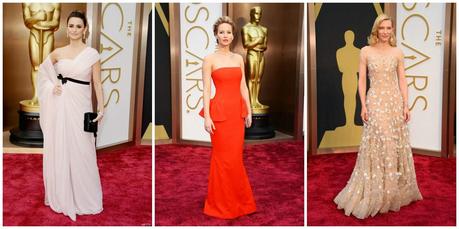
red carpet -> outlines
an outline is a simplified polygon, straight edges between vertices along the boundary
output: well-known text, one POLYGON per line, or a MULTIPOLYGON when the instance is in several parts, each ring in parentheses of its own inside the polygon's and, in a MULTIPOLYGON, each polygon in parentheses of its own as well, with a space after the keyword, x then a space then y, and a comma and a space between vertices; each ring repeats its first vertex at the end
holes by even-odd
POLYGON ((447 159, 418 155, 414 155, 415 166, 419 188, 422 194, 424 199, 401 208, 399 212, 391 212, 384 214, 377 214, 374 218, 370 217, 364 220, 360 220, 352 216, 348 216, 344 215, 344 211, 337 209, 333 199, 345 185, 351 174, 356 161, 356 153, 349 154, 324 155, 308 157, 308 171, 307 183, 308 187, 307 196, 307 226, 314 226, 402 226, 456 226, 456 158, 447 159))
POLYGON ((183 145, 160 145, 155 147, 155 224, 159 226, 172 225, 194 225, 222 225, 226 226, 245 225, 278 225, 295 226, 304 225, 304 142, 287 142, 245 146, 244 161, 257 206, 257 212, 249 215, 230 220, 217 219, 203 214, 204 201, 207 194, 207 181, 210 163, 210 147, 183 145))
POLYGON ((100 153, 98 155, 98 164, 101 177, 103 196, 103 212, 97 215, 77 216, 77 221, 73 222, 69 217, 56 213, 44 204, 44 190, 42 176, 42 154, 3 154, 3 222, 5 226, 45 226, 75 226, 90 225, 94 226, 123 225, 139 226, 152 224, 152 181, 151 146, 137 146, 122 150, 100 153))

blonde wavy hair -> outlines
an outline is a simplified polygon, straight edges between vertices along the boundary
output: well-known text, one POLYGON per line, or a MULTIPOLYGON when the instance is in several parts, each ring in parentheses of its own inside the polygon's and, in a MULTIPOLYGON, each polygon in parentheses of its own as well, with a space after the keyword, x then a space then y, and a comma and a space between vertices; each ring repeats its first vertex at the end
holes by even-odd
MULTIPOLYGON (((378 41, 378 36, 377 38, 378 33, 378 29, 381 23, 386 20, 390 20, 392 24, 393 27, 394 23, 391 17, 390 17, 385 14, 380 14, 375 20, 373 25, 371 33, 368 39, 368 44, 371 46, 375 45, 378 41)), ((389 43, 391 46, 396 47, 395 29, 393 28, 392 27, 392 32, 390 36, 389 43)))
POLYGON ((230 17, 226 16, 221 16, 223 17, 218 18, 216 22, 214 23, 213 28, 214 35, 217 35, 218 30, 218 26, 221 24, 226 23, 232 26, 232 32, 234 36, 235 34, 236 26, 235 24, 230 17))

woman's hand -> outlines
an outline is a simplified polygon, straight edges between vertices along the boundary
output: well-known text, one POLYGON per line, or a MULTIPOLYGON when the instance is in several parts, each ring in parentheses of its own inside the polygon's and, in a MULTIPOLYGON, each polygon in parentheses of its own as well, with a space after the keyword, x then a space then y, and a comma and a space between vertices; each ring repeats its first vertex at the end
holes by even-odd
POLYGON ((61 95, 62 93, 62 86, 58 84, 56 84, 53 89, 53 94, 56 95, 61 95))
POLYGON ((96 118, 92 120, 92 122, 96 122, 102 119, 104 114, 104 111, 102 110, 97 113, 98 114, 96 118))
POLYGON ((246 128, 249 128, 251 126, 252 122, 252 116, 253 115, 249 114, 245 117, 245 124, 246 128))
POLYGON ((361 116, 362 120, 366 125, 368 121, 368 112, 366 107, 364 105, 361 110, 361 116))
POLYGON ((410 117, 411 117, 409 108, 406 106, 405 105, 403 113, 406 124, 407 123, 410 121, 410 117))
POLYGON ((213 131, 216 130, 216 129, 212 120, 213 119, 207 118, 205 120, 205 129, 208 133, 213 134, 213 131))

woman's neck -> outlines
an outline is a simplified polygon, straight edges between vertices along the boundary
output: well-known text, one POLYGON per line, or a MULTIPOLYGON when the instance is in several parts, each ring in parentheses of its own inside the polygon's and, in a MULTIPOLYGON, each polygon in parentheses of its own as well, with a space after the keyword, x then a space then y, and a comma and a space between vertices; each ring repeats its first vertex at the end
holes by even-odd
POLYGON ((73 48, 77 48, 77 49, 82 47, 87 45, 84 43, 83 43, 81 39, 78 40, 70 40, 69 47, 73 48))
POLYGON ((375 46, 379 48, 389 48, 392 46, 388 43, 390 42, 377 42, 375 46))
POLYGON ((229 46, 219 46, 217 52, 224 54, 230 54, 231 52, 229 46))

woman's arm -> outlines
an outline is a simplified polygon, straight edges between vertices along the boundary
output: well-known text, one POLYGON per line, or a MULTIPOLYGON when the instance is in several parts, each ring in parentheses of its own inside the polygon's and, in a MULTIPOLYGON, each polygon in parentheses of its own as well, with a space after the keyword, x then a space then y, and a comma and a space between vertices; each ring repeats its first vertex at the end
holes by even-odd
POLYGON ((252 113, 248 90, 245 77, 245 73, 244 62, 242 56, 238 56, 240 57, 240 64, 242 75, 241 81, 240 84, 240 91, 243 98, 246 104, 247 109, 248 113, 248 116, 251 116, 252 113))
POLYGON ((204 106, 204 116, 205 120, 204 127, 205 125, 205 130, 211 134, 213 134, 213 130, 215 130, 216 129, 211 118, 210 113, 210 107, 211 85, 211 77, 212 65, 211 58, 208 56, 204 58, 202 69, 203 86, 204 86, 203 90, 204 106))
POLYGON ((98 115, 94 121, 97 121, 101 119, 104 113, 104 102, 102 86, 100 74, 101 65, 99 59, 92 67, 92 72, 94 88, 96 96, 97 102, 98 115))
POLYGON ((202 68, 203 88, 204 110, 204 118, 206 119, 210 118, 210 110, 209 112, 210 106, 211 86, 211 62, 209 57, 205 57, 203 63, 202 68))
POLYGON ((404 56, 403 52, 399 49, 397 49, 398 51, 398 61, 397 72, 399 83, 399 85, 403 100, 403 114, 406 122, 410 121, 410 114, 408 104, 408 92, 406 79, 405 75, 404 64, 404 56))
POLYGON ((57 62, 58 57, 58 53, 60 50, 60 48, 57 48, 53 50, 49 55, 50 59, 53 65, 54 64, 57 62))
POLYGON ((362 108, 361 116, 363 121, 366 122, 368 119, 366 104, 366 86, 367 78, 366 74, 367 70, 366 51, 366 47, 363 47, 360 52, 359 71, 358 89, 362 108))
POLYGON ((400 50, 399 49, 398 58, 398 63, 397 72, 399 83, 399 85, 403 99, 403 105, 404 107, 408 107, 408 95, 407 84, 405 75, 404 64, 404 55, 402 51, 400 50))
POLYGON ((240 64, 242 75, 241 81, 240 84, 240 91, 243 98, 245 102, 247 109, 247 115, 245 118, 245 125, 248 129, 251 126, 252 122, 252 113, 250 101, 249 94, 246 82, 245 75, 244 61, 241 55, 240 58, 240 64))

